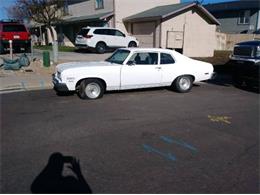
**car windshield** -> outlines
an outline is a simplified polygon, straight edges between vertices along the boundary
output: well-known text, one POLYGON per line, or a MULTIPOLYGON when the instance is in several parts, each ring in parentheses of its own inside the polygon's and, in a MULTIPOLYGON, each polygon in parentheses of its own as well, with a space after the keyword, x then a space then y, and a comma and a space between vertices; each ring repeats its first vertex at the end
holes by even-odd
POLYGON ((3 28, 3 32, 26 32, 26 30, 24 26, 22 25, 11 25, 7 24, 9 25, 4 25, 3 28))
POLYGON ((105 61, 113 63, 122 64, 123 64, 123 63, 129 54, 131 52, 127 50, 118 50, 111 55, 113 56, 111 56, 107 59, 105 61))

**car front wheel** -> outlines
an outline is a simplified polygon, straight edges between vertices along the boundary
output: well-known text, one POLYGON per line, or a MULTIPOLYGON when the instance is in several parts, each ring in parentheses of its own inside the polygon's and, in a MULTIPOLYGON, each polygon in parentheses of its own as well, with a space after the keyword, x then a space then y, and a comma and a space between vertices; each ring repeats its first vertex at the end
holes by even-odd
POLYGON ((190 91, 193 85, 193 80, 191 76, 188 76, 184 75, 186 76, 181 76, 176 79, 173 84, 174 89, 178 92, 183 93, 185 93, 190 91))
POLYGON ((88 80, 84 80, 80 83, 79 90, 79 97, 82 99, 97 99, 102 97, 104 93, 104 86, 102 82, 96 79, 86 79, 88 80))
POLYGON ((3 54, 4 52, 4 47, 2 43, 0 43, 0 54, 3 54))
POLYGON ((137 47, 137 44, 133 41, 131 41, 128 45, 128 47, 137 47))

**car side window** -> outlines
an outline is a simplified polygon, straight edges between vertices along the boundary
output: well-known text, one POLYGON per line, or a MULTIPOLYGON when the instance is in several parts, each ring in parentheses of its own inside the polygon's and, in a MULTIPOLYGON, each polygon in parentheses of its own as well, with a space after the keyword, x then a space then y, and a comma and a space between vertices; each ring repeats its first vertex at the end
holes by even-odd
POLYGON ((118 36, 124 37, 125 35, 121 32, 117 30, 115 30, 115 34, 113 35, 118 36))
POLYGON ((108 29, 96 29, 94 32, 94 34, 101 35, 107 35, 108 33, 108 29))
POLYGON ((108 29, 107 30, 107 34, 105 35, 109 35, 114 36, 115 32, 114 34, 114 30, 108 29))
POLYGON ((127 63, 129 65, 133 64, 138 65, 157 65, 158 63, 158 53, 144 52, 137 52, 139 53, 134 53, 131 57, 127 63))
POLYGON ((171 55, 166 53, 161 53, 160 56, 160 64, 174 64, 175 62, 175 61, 171 55))
POLYGON ((112 29, 108 29, 108 35, 115 36, 119 36, 124 37, 124 34, 121 32, 117 30, 112 29))

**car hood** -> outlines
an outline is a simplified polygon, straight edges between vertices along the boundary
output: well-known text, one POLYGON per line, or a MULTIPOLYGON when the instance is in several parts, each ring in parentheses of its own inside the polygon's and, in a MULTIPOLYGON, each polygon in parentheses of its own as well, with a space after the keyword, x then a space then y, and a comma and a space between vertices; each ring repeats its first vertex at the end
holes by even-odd
POLYGON ((105 67, 113 65, 112 63, 104 61, 100 61, 98 62, 70 62, 64 63, 57 65, 56 70, 57 68, 57 71, 61 72, 65 70, 72 69, 88 67, 94 67, 107 66, 105 67))

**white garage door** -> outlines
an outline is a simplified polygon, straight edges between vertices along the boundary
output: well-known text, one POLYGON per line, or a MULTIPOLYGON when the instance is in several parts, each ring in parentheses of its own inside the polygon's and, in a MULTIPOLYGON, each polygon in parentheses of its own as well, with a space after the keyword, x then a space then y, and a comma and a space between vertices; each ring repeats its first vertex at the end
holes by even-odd
POLYGON ((139 41, 140 47, 154 47, 154 43, 155 37, 154 39, 155 33, 155 22, 144 22, 140 23, 133 23, 133 36, 135 36, 139 41))

